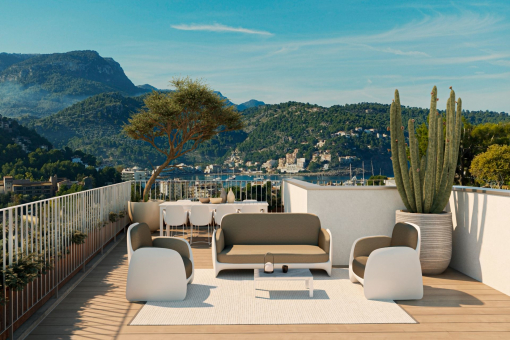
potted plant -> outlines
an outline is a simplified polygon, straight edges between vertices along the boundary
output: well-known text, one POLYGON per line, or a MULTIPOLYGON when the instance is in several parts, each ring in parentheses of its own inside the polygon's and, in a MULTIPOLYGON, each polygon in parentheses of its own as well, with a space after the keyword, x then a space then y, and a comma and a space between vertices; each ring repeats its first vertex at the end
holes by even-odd
POLYGON ((144 189, 142 199, 138 202, 130 201, 129 206, 129 216, 133 222, 146 222, 152 230, 157 230, 159 226, 159 206, 162 201, 149 201, 149 195, 159 175, 163 170, 177 167, 171 162, 196 149, 203 142, 209 140, 219 133, 242 129, 243 125, 241 117, 233 105, 228 105, 226 100, 221 98, 210 88, 199 80, 193 80, 187 77, 173 79, 170 83, 175 87, 175 91, 164 93, 155 91, 144 99, 145 107, 129 119, 129 123, 123 127, 125 133, 133 139, 145 141, 164 156, 165 161, 154 170, 144 189))
POLYGON ((444 212, 451 193, 458 160, 462 121, 462 102, 460 98, 455 102, 455 92, 451 89, 449 98, 446 104, 446 118, 437 111, 437 89, 434 85, 431 95, 430 113, 428 119, 428 143, 426 153, 420 157, 418 140, 414 128, 414 120, 410 119, 408 123, 409 135, 409 146, 405 143, 404 128, 402 121, 400 100, 398 90, 395 91, 395 96, 390 109, 390 121, 392 162, 397 189, 407 210, 396 212, 396 222, 409 222, 417 224, 421 231, 421 251, 420 258, 423 274, 440 274, 448 267, 451 259, 453 225, 451 212, 444 212))

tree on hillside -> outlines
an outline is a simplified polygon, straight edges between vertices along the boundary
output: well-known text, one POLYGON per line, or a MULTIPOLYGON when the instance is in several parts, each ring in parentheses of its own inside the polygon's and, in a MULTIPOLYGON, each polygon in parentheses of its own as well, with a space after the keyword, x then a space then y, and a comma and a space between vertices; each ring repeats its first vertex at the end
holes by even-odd
POLYGON ((487 151, 476 156, 472 161, 470 171, 476 177, 477 181, 486 183, 495 182, 500 190, 503 184, 510 181, 510 145, 490 145, 487 151))
MULTIPOLYGON (((473 183, 472 176, 470 172, 470 167, 475 157, 476 156, 486 151, 490 145, 510 145, 510 123, 506 122, 492 123, 487 123, 476 125, 471 124, 467 119, 463 118, 463 122, 462 135, 460 143, 459 157, 459 161, 456 173, 456 179, 457 183, 464 185, 473 183)), ((423 124, 416 130, 419 143, 420 155, 423 155, 428 143, 428 130, 427 125, 423 124)))
POLYGON ((241 116, 233 106, 227 106, 226 100, 222 99, 211 89, 200 80, 193 80, 188 77, 174 79, 170 83, 175 87, 176 91, 167 93, 154 92, 144 100, 145 107, 129 119, 129 124, 124 126, 124 130, 127 135, 136 140, 142 140, 148 143, 160 153, 164 155, 166 159, 162 164, 155 169, 144 190, 144 201, 148 199, 150 189, 161 172, 165 169, 175 167, 171 162, 176 159, 194 150, 203 142, 212 138, 219 133, 241 129, 243 125, 241 116))
POLYGON ((487 151, 488 147, 492 145, 510 145, 510 123, 488 123, 475 125, 465 122, 463 129, 463 136, 461 140, 460 151, 459 167, 458 171, 460 183, 466 184, 466 180, 471 176, 470 172, 470 168, 475 156, 487 151))

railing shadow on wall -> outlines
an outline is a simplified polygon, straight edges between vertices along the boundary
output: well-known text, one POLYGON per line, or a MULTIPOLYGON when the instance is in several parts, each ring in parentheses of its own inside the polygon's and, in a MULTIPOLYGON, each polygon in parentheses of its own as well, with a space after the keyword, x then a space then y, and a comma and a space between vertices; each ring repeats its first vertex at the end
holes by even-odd
POLYGON ((450 201, 454 215, 454 221, 458 222, 454 226, 454 244, 452 262, 451 266, 465 274, 490 286, 510 296, 510 248, 507 243, 510 238, 510 191, 497 189, 462 187, 456 187, 450 201))
POLYGON ((483 201, 481 209, 479 205, 480 195, 472 195, 473 202, 470 204, 470 196, 459 192, 452 192, 453 208, 455 215, 455 227, 453 233, 453 247, 461 253, 470 253, 471 257, 469 258, 471 270, 471 275, 481 281, 483 280, 482 266, 480 262, 480 255, 482 247, 486 222, 487 212, 487 196, 483 195, 482 199, 483 201), (473 207, 470 209, 465 209, 465 207, 473 207))
POLYGON ((53 296, 58 296, 58 291, 96 255, 102 252, 105 245, 116 240, 116 236, 128 225, 127 204, 130 198, 131 183, 126 182, 6 208, 0 210, 1 262, 2 278, 0 316, 0 339, 11 338, 15 329, 19 328, 31 315, 53 296))

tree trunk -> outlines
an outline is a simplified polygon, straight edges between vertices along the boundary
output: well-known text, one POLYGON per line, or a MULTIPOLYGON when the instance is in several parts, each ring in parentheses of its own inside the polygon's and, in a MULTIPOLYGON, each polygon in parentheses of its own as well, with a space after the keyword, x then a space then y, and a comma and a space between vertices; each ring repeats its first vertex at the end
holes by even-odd
POLYGON ((152 186, 156 181, 156 180, 159 175, 168 165, 172 159, 168 158, 167 159, 161 166, 160 166, 155 169, 152 175, 149 180, 146 184, 143 195, 143 201, 146 202, 148 201, 149 197, 148 197, 152 186))

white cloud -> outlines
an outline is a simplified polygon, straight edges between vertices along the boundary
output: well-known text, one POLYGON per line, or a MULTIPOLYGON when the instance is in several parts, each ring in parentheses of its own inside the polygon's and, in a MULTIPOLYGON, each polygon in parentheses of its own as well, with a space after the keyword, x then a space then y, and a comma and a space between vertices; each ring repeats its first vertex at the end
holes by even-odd
POLYGON ((396 49, 390 48, 384 48, 386 49, 381 49, 380 51, 388 53, 390 53, 398 55, 418 56, 423 56, 427 57, 429 56, 427 53, 419 51, 404 51, 396 49))
POLYGON ((220 24, 206 25, 190 24, 192 25, 182 24, 180 25, 172 25, 171 27, 178 30, 193 31, 199 31, 222 32, 229 32, 251 34, 272 36, 273 34, 267 31, 249 29, 240 27, 233 27, 220 24))
MULTIPOLYGON (((293 42, 288 43, 284 47, 296 49, 302 47, 328 45, 346 45, 391 44, 409 42, 415 43, 418 41, 430 39, 438 39, 448 37, 471 37, 486 33, 504 29, 510 26, 508 23, 503 22, 503 17, 491 14, 483 15, 472 12, 465 12, 458 15, 438 15, 434 17, 426 16, 420 21, 413 21, 381 33, 347 36, 342 36, 334 38, 309 40, 293 42)), ((384 52, 405 55, 428 56, 425 52, 411 51, 408 52, 396 49, 387 48, 378 50, 384 52)))

